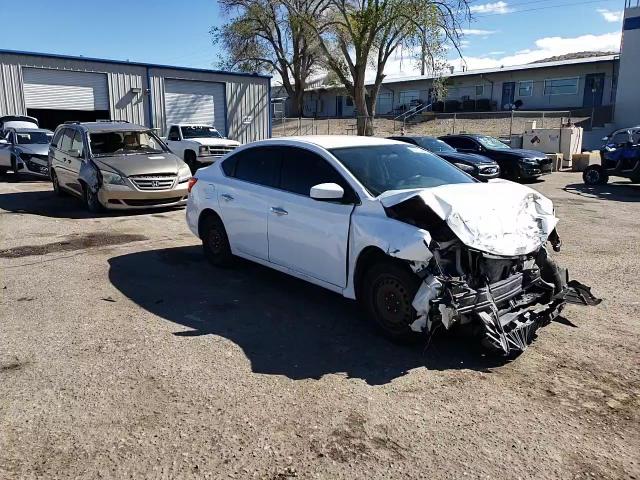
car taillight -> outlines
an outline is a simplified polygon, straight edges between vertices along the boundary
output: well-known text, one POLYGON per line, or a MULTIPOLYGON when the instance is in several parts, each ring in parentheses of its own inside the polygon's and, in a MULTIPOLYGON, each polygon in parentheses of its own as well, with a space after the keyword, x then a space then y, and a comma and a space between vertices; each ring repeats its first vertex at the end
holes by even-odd
POLYGON ((190 193, 194 185, 197 183, 198 179, 195 177, 191 177, 188 181, 187 191, 190 193))

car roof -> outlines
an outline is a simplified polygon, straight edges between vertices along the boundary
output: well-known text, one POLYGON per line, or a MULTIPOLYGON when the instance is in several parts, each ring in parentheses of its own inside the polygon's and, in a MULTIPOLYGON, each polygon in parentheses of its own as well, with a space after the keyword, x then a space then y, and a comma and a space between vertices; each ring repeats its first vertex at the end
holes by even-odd
POLYGON ((30 133, 35 132, 54 133, 50 130, 41 128, 11 128, 8 130, 14 130, 18 133, 30 133))
POLYGON ((367 146, 403 144, 403 142, 379 137, 340 135, 310 135, 308 136, 300 136, 280 137, 273 139, 257 141, 253 144, 269 144, 273 145, 278 144, 312 144, 327 149, 367 146))
POLYGON ((118 121, 98 121, 96 122, 85 122, 69 123, 62 125, 68 127, 79 126, 84 128, 89 133, 120 131, 147 131, 151 128, 126 122, 118 121))
POLYGON ((399 135, 395 135, 397 136, 391 136, 387 138, 392 139, 400 139, 404 138, 417 140, 415 139, 423 139, 425 138, 437 140, 438 138, 434 136, 428 135, 403 135, 405 136, 399 135))

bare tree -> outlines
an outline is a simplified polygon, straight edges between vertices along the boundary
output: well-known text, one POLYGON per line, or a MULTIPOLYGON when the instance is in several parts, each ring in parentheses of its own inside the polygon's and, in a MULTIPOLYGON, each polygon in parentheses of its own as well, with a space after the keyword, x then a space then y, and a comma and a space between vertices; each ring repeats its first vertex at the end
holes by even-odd
POLYGON ((213 42, 222 46, 226 54, 224 59, 219 63, 221 67, 234 70, 272 73, 279 77, 287 94, 293 100, 294 116, 303 115, 303 95, 309 78, 313 73, 318 61, 318 46, 309 21, 317 14, 318 2, 314 0, 238 0, 219 0, 219 4, 230 19, 223 27, 213 27, 211 31, 213 42), (301 16, 306 17, 307 21, 302 21, 301 16))
POLYGON ((468 16, 467 0, 316 0, 321 7, 317 10, 322 15, 313 17, 301 15, 308 27, 316 34, 323 56, 322 63, 338 77, 354 101, 358 117, 357 130, 359 135, 373 135, 372 116, 375 112, 377 96, 385 76, 384 71, 388 60, 393 52, 408 39, 418 37, 421 21, 428 21, 431 29, 441 29, 443 34, 434 38, 458 39, 459 19, 468 16), (367 91, 365 81, 368 67, 373 67, 375 73, 373 85, 367 91))

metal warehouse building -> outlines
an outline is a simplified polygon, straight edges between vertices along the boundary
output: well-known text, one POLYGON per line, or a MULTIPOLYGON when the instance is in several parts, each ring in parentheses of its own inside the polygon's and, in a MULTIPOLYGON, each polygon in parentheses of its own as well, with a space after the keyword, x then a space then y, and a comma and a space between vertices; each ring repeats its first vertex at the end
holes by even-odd
POLYGON ((115 119, 145 125, 164 135, 168 124, 188 122, 213 125, 226 136, 244 143, 270 137, 270 77, 256 74, 247 74, 68 56, 0 50, 0 115, 25 114, 38 118, 42 127, 52 129, 67 120, 91 121, 99 119, 115 119))

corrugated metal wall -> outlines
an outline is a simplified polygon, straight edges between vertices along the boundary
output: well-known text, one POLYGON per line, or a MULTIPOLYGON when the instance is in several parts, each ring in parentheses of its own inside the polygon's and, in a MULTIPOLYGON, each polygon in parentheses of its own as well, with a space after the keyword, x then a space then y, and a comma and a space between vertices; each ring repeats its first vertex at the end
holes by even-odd
POLYGON ((21 70, 18 63, 8 58, 0 60, 0 116, 4 115, 19 114, 17 115, 25 114, 25 104, 23 91, 21 70))
POLYGON ((153 110, 153 126, 160 129, 164 135, 166 127, 165 89, 164 82, 165 78, 217 82, 222 82, 226 84, 227 130, 228 137, 244 143, 269 137, 269 79, 262 77, 248 77, 202 72, 194 72, 179 70, 151 68, 150 73, 153 110))
POLYGON ((157 128, 161 133, 165 134, 165 124, 164 79, 168 78, 226 83, 226 115, 228 136, 243 143, 268 138, 270 117, 269 106, 269 78, 231 75, 176 69, 114 63, 76 59, 56 58, 34 55, 0 53, 0 114, 25 114, 21 67, 50 68, 65 70, 106 73, 108 78, 110 116, 114 119, 120 119, 157 128), (147 75, 149 75, 151 96, 143 94, 147 86, 147 75), (148 118, 149 106, 149 98, 152 104, 152 118, 148 118), (132 93, 131 88, 141 88, 143 93, 132 93))

